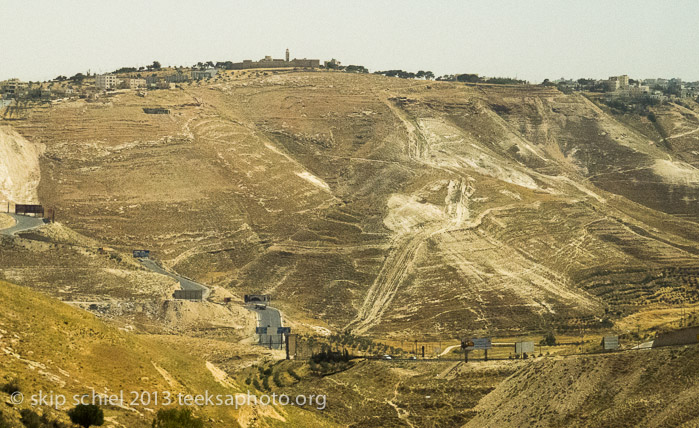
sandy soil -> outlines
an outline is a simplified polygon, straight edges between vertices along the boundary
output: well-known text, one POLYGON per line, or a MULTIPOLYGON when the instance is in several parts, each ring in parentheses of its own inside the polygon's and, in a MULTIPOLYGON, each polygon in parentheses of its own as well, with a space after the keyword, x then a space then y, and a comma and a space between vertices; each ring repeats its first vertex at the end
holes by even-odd
POLYGON ((0 126, 0 202, 5 201, 16 203, 38 203, 37 187, 40 179, 39 156, 43 150, 43 145, 29 142, 24 137, 8 126, 0 126))
POLYGON ((5 214, 0 213, 0 229, 3 229, 11 227, 16 223, 14 219, 11 217, 5 214))

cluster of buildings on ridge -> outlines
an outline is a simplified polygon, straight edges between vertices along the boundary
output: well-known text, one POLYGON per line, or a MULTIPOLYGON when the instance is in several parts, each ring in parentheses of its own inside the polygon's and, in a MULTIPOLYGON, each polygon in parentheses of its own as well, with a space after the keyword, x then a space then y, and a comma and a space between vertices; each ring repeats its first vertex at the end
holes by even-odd
POLYGON ((312 68, 316 68, 320 67, 320 60, 316 59, 296 59, 290 60, 289 49, 286 49, 285 55, 285 59, 274 59, 270 56, 266 56, 262 59, 258 61, 246 60, 242 62, 232 64, 227 68, 235 70, 257 68, 280 68, 291 67, 312 68))
MULTIPOLYGON (((217 77, 220 69, 231 70, 280 68, 295 68, 312 69, 321 67, 319 59, 291 59, 287 48, 284 59, 277 59, 267 56, 257 61, 247 60, 235 63, 229 62, 213 64, 211 61, 208 68, 200 63, 187 72, 183 69, 174 69, 170 72, 159 72, 143 77, 139 74, 130 73, 122 78, 113 72, 94 76, 94 86, 89 73, 80 80, 66 79, 40 83, 23 82, 16 78, 0 82, 0 107, 7 105, 14 99, 36 99, 47 100, 77 96, 84 98, 98 97, 101 92, 118 89, 167 89, 175 87, 180 83, 217 77)), ((581 91, 604 92, 604 98, 606 102, 619 101, 632 103, 637 101, 662 102, 690 97, 697 97, 699 93, 699 82, 684 82, 680 79, 646 79, 641 81, 630 79, 627 75, 612 76, 605 80, 583 79, 574 80, 562 78, 551 82, 547 79, 543 84, 553 84, 564 92, 581 91)), ((323 67, 330 69, 342 69, 340 61, 333 59, 324 62, 323 67)))
POLYGON ((684 82, 678 78, 666 79, 658 78, 639 80, 630 79, 628 75, 612 76, 605 80, 580 79, 576 80, 562 78, 553 82, 561 89, 572 91, 591 91, 604 92, 604 100, 609 101, 630 101, 644 99, 661 103, 672 100, 699 96, 699 81, 693 82, 684 82))
MULTIPOLYGON (((178 83, 213 78, 219 73, 219 67, 200 68, 194 68, 187 72, 176 70, 170 73, 152 73, 146 77, 136 76, 121 77, 114 73, 94 75, 94 87, 88 83, 91 77, 88 72, 86 81, 56 81, 41 83, 23 82, 16 78, 0 82, 0 107, 7 105, 14 99, 30 98, 48 100, 74 96, 87 97, 95 97, 99 92, 118 89, 167 89, 175 87, 178 83)), ((319 59, 291 59, 287 48, 284 59, 275 59, 268 55, 258 61, 246 60, 236 63, 226 63, 225 69, 232 70, 278 68, 297 68, 312 69, 321 67, 319 59)), ((324 66, 330 68, 336 68, 340 66, 340 61, 334 59, 324 62, 324 66)))
MULTIPOLYGON (((146 88, 154 88, 158 89, 171 87, 174 84, 184 82, 190 80, 198 80, 214 78, 218 74, 219 69, 215 67, 200 69, 192 69, 189 76, 181 72, 162 76, 151 76, 144 78, 127 78, 119 80, 114 74, 97 75, 95 85, 99 90, 105 90, 119 88, 131 89, 146 88)), ((285 59, 275 59, 270 56, 266 56, 262 59, 258 61, 246 60, 236 63, 227 63, 225 69, 230 70, 278 68, 320 68, 320 60, 316 59, 290 59, 289 49, 286 49, 285 55, 285 59)), ((334 59, 325 63, 326 66, 330 63, 339 65, 339 62, 334 59)))

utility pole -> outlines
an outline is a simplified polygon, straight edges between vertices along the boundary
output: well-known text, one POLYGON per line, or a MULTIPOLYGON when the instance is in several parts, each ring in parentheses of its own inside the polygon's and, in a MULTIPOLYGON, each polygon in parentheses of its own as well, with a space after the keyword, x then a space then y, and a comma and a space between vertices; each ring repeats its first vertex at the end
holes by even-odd
POLYGON ((640 341, 641 340, 640 333, 640 324, 637 324, 637 350, 640 350, 640 341))
POLYGON ((287 334, 284 335, 285 339, 286 355, 286 359, 289 360, 290 360, 289 347, 289 335, 287 334))

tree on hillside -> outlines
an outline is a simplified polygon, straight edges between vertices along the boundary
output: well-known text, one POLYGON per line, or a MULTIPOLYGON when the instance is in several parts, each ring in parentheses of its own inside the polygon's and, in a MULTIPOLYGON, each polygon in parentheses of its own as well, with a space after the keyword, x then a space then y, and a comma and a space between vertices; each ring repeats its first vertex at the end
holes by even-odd
POLYGON ((485 80, 485 83, 496 84, 523 84, 527 82, 515 78, 503 77, 492 77, 485 80))
POLYGON ((91 404, 87 405, 79 404, 74 408, 67 412, 72 422, 84 428, 88 428, 91 426, 103 426, 104 421, 103 411, 98 406, 91 404))
POLYGON ((540 345, 545 346, 555 346, 557 342, 555 336, 553 332, 548 332, 540 342, 540 345))
MULTIPOLYGON (((19 411, 21 417, 20 422, 27 428, 41 428, 42 426, 41 419, 39 415, 33 411, 27 409, 23 409, 19 411)), ((0 424, 0 427, 4 427, 4 426, 0 424)))
POLYGON ((478 75, 479 74, 461 74, 457 75, 456 80, 460 82, 466 82, 475 83, 480 81, 481 80, 478 75))
POLYGON ((137 71, 137 68, 135 67, 121 67, 113 72, 114 74, 129 73, 137 71))
POLYGON ((232 61, 228 61, 222 62, 218 61, 220 62, 216 62, 215 67, 217 68, 229 70, 233 69, 233 63, 232 61))
POLYGON ((367 70, 364 66, 358 65, 349 65, 343 69, 345 72, 358 73, 368 73, 368 68, 367 70))
POLYGON ((87 77, 81 73, 78 73, 73 76, 72 76, 68 79, 73 82, 80 83, 87 77))
POLYGON ((156 61, 155 60, 152 64, 147 66, 147 69, 150 70, 159 70, 161 69, 161 65, 160 62, 156 61))
POLYGON ((152 428, 203 428, 203 421, 193 416, 191 410, 186 408, 182 408, 180 409, 162 409, 157 412, 156 417, 153 421, 152 428))
POLYGON ((388 70, 384 71, 378 71, 373 74, 380 74, 389 77, 397 77, 406 79, 409 78, 415 78, 416 74, 412 72, 408 72, 403 70, 388 70))
POLYGON ((425 79, 430 80, 434 79, 435 76, 433 72, 429 71, 426 71, 424 75, 425 79))

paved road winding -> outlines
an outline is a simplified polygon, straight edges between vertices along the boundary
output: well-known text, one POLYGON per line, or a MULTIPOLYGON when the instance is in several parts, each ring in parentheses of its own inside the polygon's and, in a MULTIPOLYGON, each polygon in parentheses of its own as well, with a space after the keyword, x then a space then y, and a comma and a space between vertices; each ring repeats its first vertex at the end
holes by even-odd
POLYGON ((251 310, 257 313, 258 317, 258 327, 267 327, 270 334, 260 335, 260 344, 269 347, 270 337, 272 341, 272 349, 281 349, 282 342, 283 338, 282 335, 277 334, 277 328, 282 326, 281 313, 276 309, 268 306, 263 310, 261 305, 260 307, 250 307, 251 310))
POLYGON ((208 296, 210 292, 209 288, 201 284, 167 271, 160 266, 152 260, 148 259, 139 259, 142 265, 155 272, 168 276, 177 280, 183 290, 203 290, 203 299, 205 300, 208 296))
MULTIPOLYGON (((273 349, 281 349, 283 337, 282 335, 277 334, 277 328, 282 326, 281 314, 277 309, 270 307, 263 308, 261 307, 250 307, 249 309, 257 313, 258 319, 258 326, 268 327, 269 334, 261 336, 261 344, 269 346, 271 337, 273 349)), ((168 276, 177 280, 183 290, 203 290, 203 299, 206 299, 210 293, 210 289, 203 285, 168 271, 164 269, 153 260, 145 259, 139 259, 140 263, 151 271, 168 276)), ((19 232, 33 229, 45 225, 44 218, 26 216, 7 213, 17 222, 12 226, 4 229, 0 229, 0 234, 11 236, 19 232)))
POLYGON ((0 230, 0 234, 7 235, 11 236, 19 232, 25 231, 39 227, 45 224, 44 219, 39 217, 34 217, 14 214, 8 213, 8 215, 14 219, 16 223, 15 225, 5 229, 0 230))
MULTIPOLYGON (((249 309, 257 313, 258 322, 258 326, 263 327, 267 327, 269 334, 261 335, 259 344, 269 347, 271 338, 272 344, 272 349, 281 349, 283 337, 282 335, 277 334, 277 329, 282 326, 281 314, 279 310, 268 306, 267 307, 261 306, 248 306, 249 309)), ((210 292, 209 288, 201 284, 167 271, 154 261, 149 259, 139 259, 140 263, 152 271, 168 276, 177 280, 183 290, 203 290, 203 299, 207 298, 210 292)))

